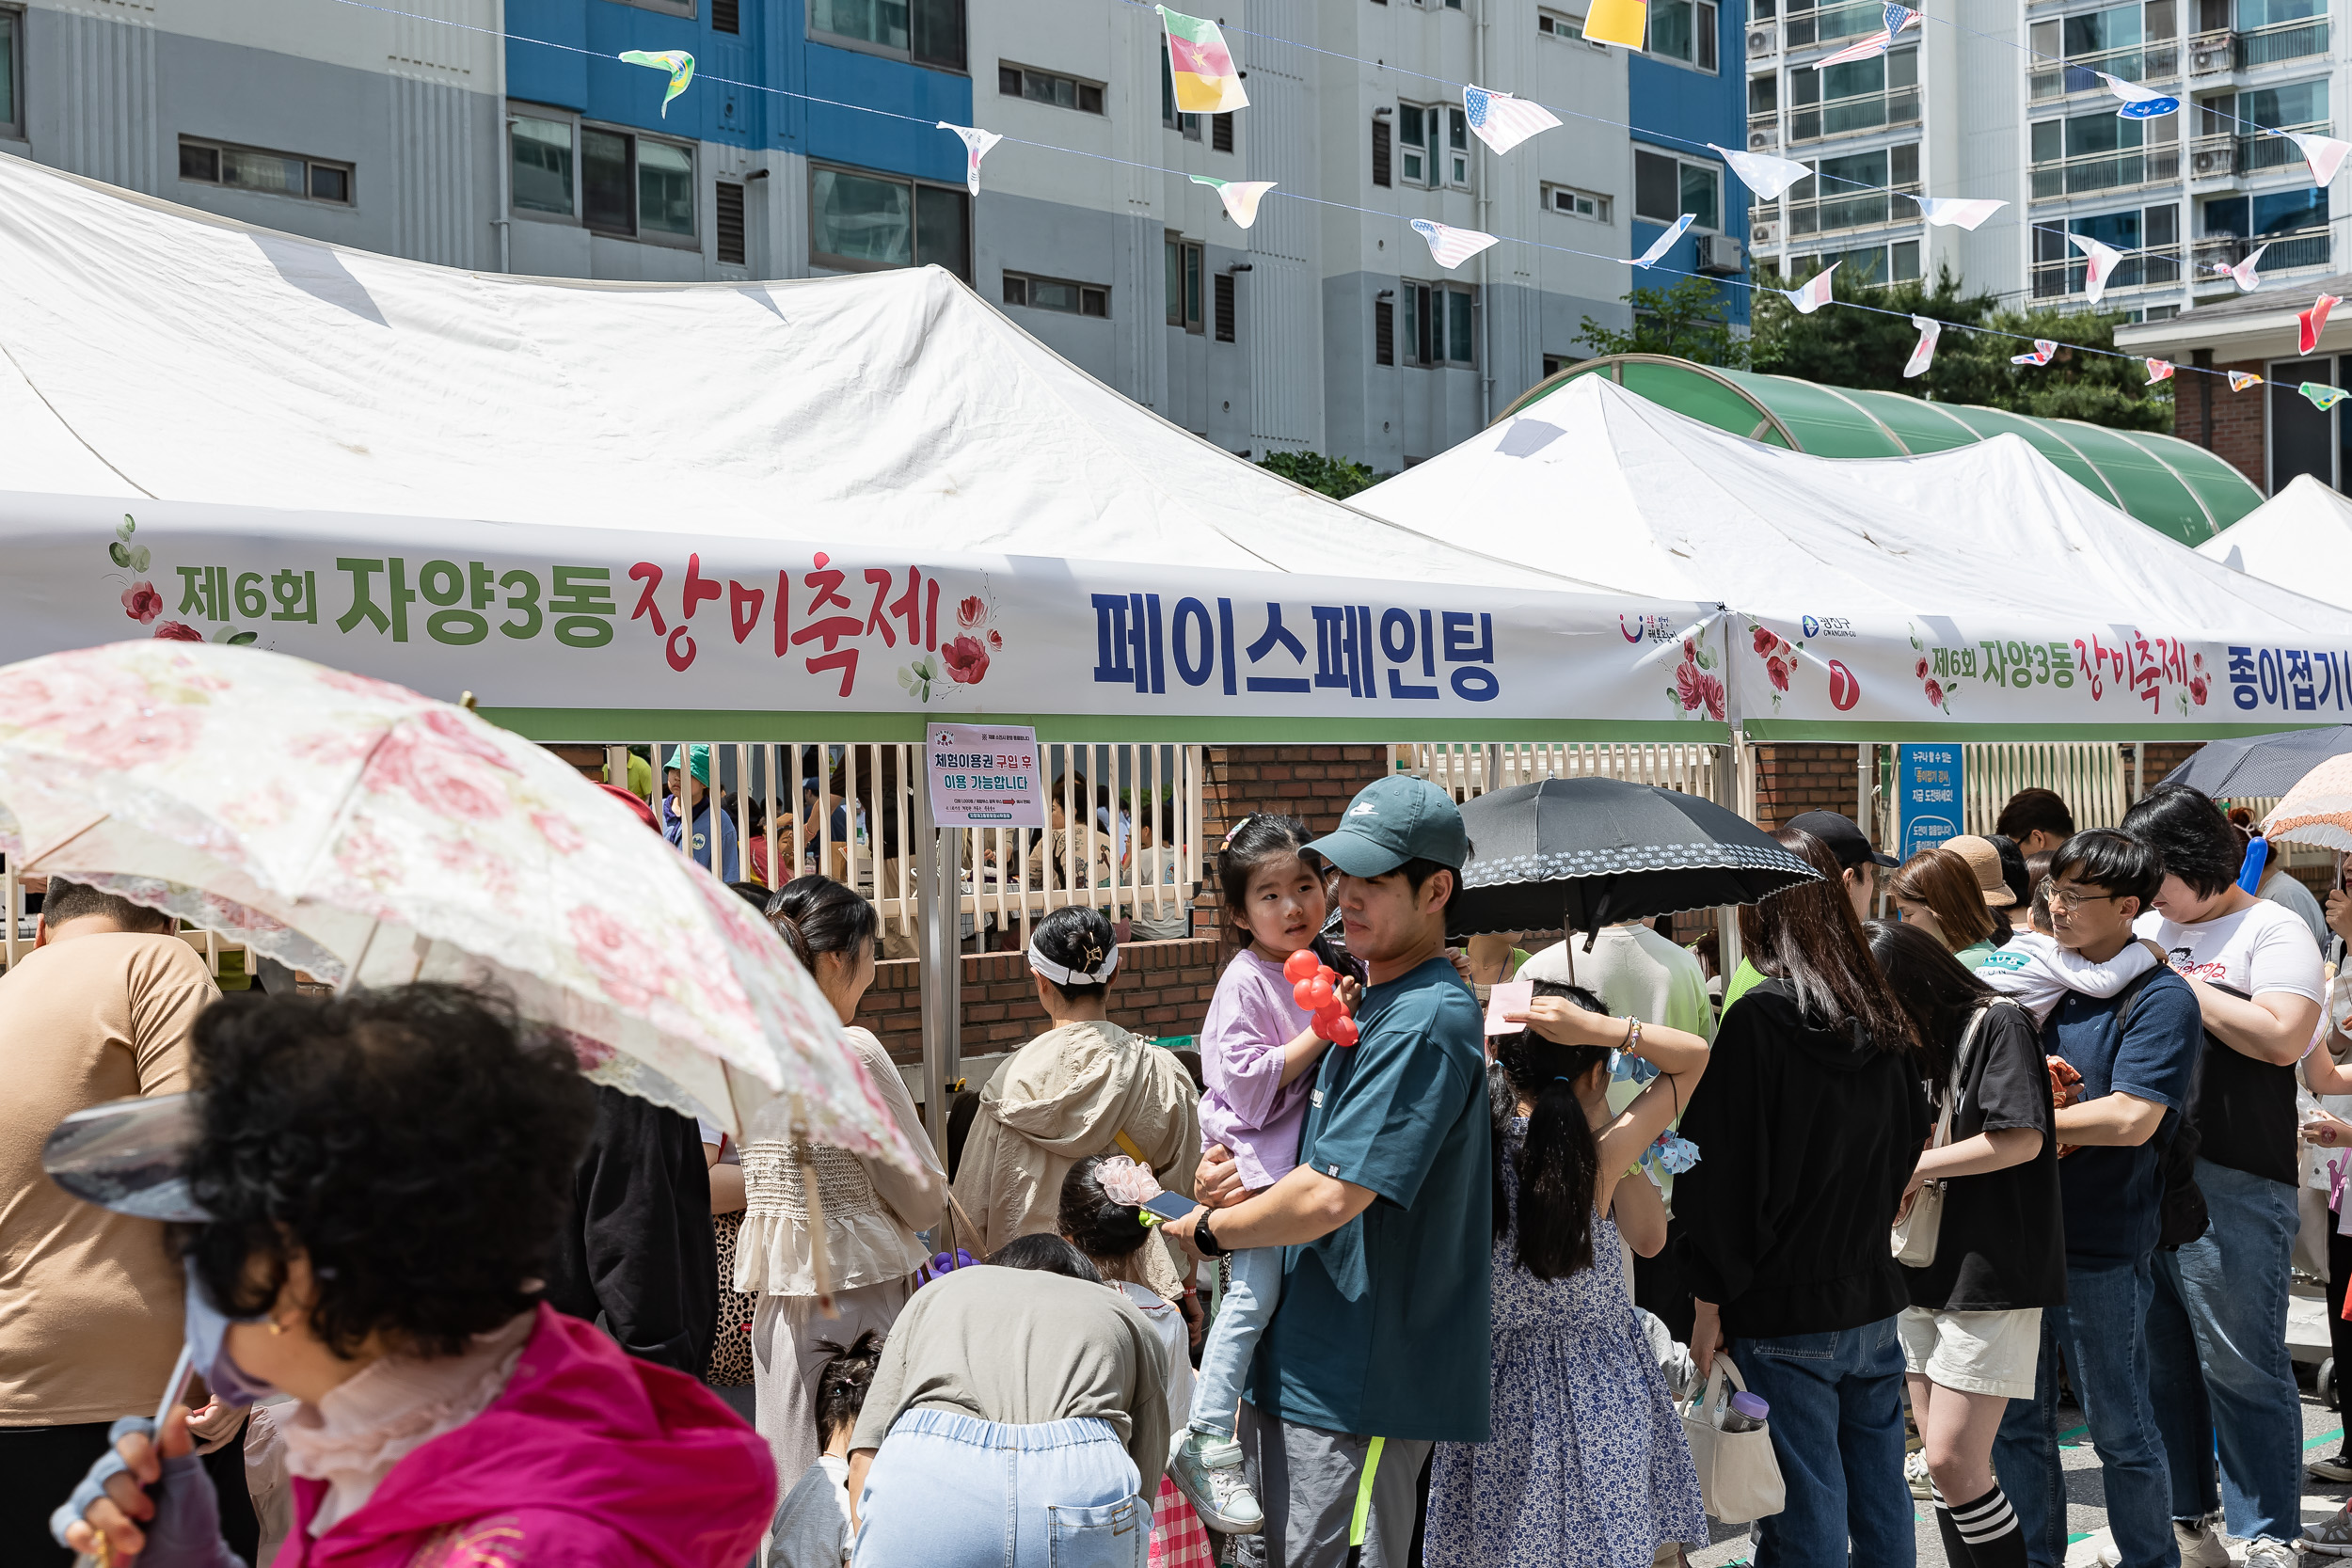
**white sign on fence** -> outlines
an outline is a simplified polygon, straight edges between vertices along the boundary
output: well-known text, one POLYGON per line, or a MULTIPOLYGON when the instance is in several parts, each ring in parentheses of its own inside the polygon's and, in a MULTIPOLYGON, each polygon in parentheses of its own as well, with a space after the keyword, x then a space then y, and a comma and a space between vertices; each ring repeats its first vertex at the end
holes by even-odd
POLYGON ((934 723, 927 731, 926 764, 933 818, 940 827, 1045 827, 1044 796, 1035 728, 934 723))

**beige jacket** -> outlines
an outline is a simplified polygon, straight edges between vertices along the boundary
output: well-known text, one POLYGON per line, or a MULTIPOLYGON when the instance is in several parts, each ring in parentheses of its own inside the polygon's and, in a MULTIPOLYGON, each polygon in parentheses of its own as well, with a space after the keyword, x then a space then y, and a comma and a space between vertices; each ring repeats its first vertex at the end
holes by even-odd
MULTIPOLYGON (((1105 1021, 1061 1025, 1040 1036, 1000 1065, 984 1087, 954 1185, 956 1196, 979 1229, 982 1255, 1023 1234, 1055 1231, 1061 1184, 1073 1165, 1092 1155, 1122 1151, 1117 1136, 1123 1132, 1168 1189, 1189 1194, 1200 1148, 1197 1090, 1175 1055, 1105 1021)), ((1182 1250, 1156 1237, 1146 1246, 1145 1272, 1154 1289, 1170 1301, 1182 1294, 1182 1250)))

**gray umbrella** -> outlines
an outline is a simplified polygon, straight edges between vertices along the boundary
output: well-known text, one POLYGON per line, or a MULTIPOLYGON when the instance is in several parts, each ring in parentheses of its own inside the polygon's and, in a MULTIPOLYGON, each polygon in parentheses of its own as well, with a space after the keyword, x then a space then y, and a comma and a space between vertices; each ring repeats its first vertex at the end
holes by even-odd
POLYGON ((2339 725, 2209 742, 2162 780, 2165 784, 2186 784, 2218 799, 2265 799, 2283 796, 2320 762, 2352 752, 2352 725, 2339 725))

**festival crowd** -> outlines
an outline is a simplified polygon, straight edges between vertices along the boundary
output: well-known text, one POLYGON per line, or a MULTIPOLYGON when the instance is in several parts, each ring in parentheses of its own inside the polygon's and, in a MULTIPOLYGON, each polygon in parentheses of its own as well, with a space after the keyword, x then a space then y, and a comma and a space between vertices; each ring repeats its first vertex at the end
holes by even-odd
MULTIPOLYGON (((2349 1039, 2322 976, 2352 917, 2280 872, 2242 888, 2246 831, 2200 792, 2159 786, 2112 829, 2079 831, 2057 795, 2025 791, 1997 826, 1894 863, 1840 815, 1808 812, 1773 836, 1820 876, 1740 911, 1733 972, 1635 922, 1526 952, 1506 935, 1449 946, 1448 912, 1473 848, 1451 797, 1403 774, 1364 788, 1327 835, 1274 812, 1243 817, 1214 855, 1230 956, 1193 1053, 1165 1049, 1111 1021, 1121 947, 1104 911, 1065 906, 1036 922, 1026 954, 1041 1031, 950 1107, 945 1162, 882 1043, 856 1022, 881 946, 873 904, 819 867, 750 897, 813 975, 921 1164, 759 1138, 739 1148, 715 1127, 581 1078, 569 1049, 519 1025, 497 997, 450 988, 223 993, 167 918, 88 887, 48 882, 39 947, 0 980, 0 1561, 403 1568, 645 1563, 678 1568, 1130 1568, 1681 1564, 1710 1534, 1685 1410, 1729 1406, 1767 1433, 1787 1502, 1756 1524, 1758 1568, 1910 1565, 1923 1500, 1955 1566, 2058 1568, 2067 1555, 2059 1378, 2088 1425, 2122 1565, 2292 1564, 2296 1547, 2352 1555, 2352 1513, 2304 1530, 2299 1398, 2283 1332, 2301 1187, 2341 1203, 2342 1170, 2308 1176, 2304 1148, 2351 1146, 2349 1039), (173 1135, 143 1146, 165 1179, 109 1209, 70 1197, 42 1173, 42 1140, 72 1112, 195 1089, 173 1135), (149 1417, 186 1340, 198 1380, 159 1429, 149 1417)), ((706 759, 688 757, 686 807, 647 824, 709 852, 706 759)), ((2330 1307, 2342 1355, 2352 1240, 2329 1226, 2330 1307)), ((723 873, 764 836, 722 819, 723 873)), ((2312 1467, 2352 1481, 2352 1452, 2312 1467)))

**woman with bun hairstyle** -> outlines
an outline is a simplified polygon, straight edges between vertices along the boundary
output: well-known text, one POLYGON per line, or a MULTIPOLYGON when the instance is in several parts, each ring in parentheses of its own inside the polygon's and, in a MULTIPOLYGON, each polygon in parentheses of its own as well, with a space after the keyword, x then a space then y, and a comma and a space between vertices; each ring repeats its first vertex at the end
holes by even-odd
MULTIPOLYGON (((1097 909, 1065 905, 1037 923, 1027 953, 1037 1000, 1052 1025, 998 1066, 982 1091, 953 1188, 979 1238, 975 1254, 990 1253, 1021 1235, 1057 1229, 1063 1181, 1072 1167, 1091 1156, 1122 1152, 1164 1183, 1188 1179, 1200 1154, 1198 1092, 1177 1058, 1108 1020, 1108 996, 1119 964, 1119 950, 1109 923, 1097 909)), ((1141 1251, 1141 1276, 1163 1301, 1181 1297, 1183 1274, 1168 1243, 1156 1237, 1141 1251)))
POLYGON ((814 1251, 799 1155, 784 1138, 755 1139, 741 1152, 746 1205, 737 1245, 736 1290, 757 1297, 752 1335, 756 1425, 769 1443, 783 1488, 794 1488, 820 1453, 812 1390, 833 1351, 868 1330, 886 1335, 912 1291, 911 1276, 930 1256, 918 1231, 946 1232, 946 1179, 903 1080, 876 1036, 852 1022, 875 974, 877 917, 872 905, 847 885, 818 874, 787 882, 768 902, 767 916, 831 1003, 850 1044, 925 1167, 917 1173, 822 1144, 804 1151, 817 1171, 838 1317, 826 1318, 818 1311, 814 1251))

